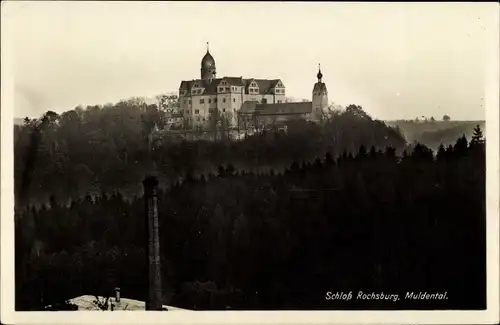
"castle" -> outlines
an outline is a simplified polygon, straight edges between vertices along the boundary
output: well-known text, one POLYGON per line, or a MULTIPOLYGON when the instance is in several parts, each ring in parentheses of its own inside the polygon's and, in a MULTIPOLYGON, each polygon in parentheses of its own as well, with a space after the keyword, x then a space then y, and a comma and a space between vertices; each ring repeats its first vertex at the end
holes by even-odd
POLYGON ((192 127, 208 125, 214 117, 223 118, 235 127, 245 121, 255 121, 256 116, 262 124, 285 121, 296 118, 300 118, 312 121, 319 121, 328 105, 328 94, 326 85, 322 80, 323 75, 320 68, 317 74, 318 81, 314 85, 312 93, 312 101, 300 102, 285 102, 286 88, 281 79, 263 79, 236 77, 227 77, 217 78, 215 61, 209 50, 207 42, 207 51, 201 61, 201 79, 182 81, 179 88, 179 107, 183 117, 192 127))

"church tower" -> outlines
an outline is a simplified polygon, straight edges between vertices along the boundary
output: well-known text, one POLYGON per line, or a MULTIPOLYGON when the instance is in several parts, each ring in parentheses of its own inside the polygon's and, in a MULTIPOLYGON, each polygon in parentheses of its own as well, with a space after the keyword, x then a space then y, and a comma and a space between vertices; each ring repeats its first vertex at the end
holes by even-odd
POLYGON ((209 51, 209 44, 207 41, 207 51, 201 62, 201 79, 205 81, 210 82, 216 77, 216 70, 215 61, 209 51))
POLYGON ((314 85, 312 97, 312 119, 316 120, 320 120, 326 111, 328 107, 328 93, 326 85, 322 80, 323 76, 321 72, 320 65, 319 70, 317 76, 318 81, 314 85))

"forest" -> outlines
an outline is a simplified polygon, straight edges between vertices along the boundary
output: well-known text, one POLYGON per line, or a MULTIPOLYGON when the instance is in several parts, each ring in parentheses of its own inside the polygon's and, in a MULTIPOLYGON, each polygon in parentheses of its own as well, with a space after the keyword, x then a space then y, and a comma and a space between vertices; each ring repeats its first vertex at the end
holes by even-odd
POLYGON ((85 294, 110 295, 115 287, 120 287, 123 297, 144 300, 147 292, 145 255, 144 210, 141 182, 146 174, 154 173, 160 178, 159 207, 164 303, 183 308, 198 310, 233 309, 237 310, 334 309, 484 309, 486 304, 485 140, 478 125, 470 140, 460 135, 452 145, 440 146, 436 153, 420 143, 407 144, 400 131, 370 117, 360 106, 352 105, 341 111, 336 111, 320 125, 297 121, 291 121, 287 133, 262 132, 240 141, 164 141, 151 149, 148 139, 152 126, 161 116, 161 111, 133 101, 124 101, 113 105, 80 108, 60 114, 48 112, 38 120, 27 120, 15 129, 15 190, 16 310, 43 310, 45 306, 85 294), (358 291, 404 294, 408 291, 447 292, 448 300, 402 300, 398 302, 375 300, 334 301, 324 299, 328 291, 358 291))
POLYGON ((408 143, 419 142, 436 151, 441 144, 447 146, 454 143, 456 139, 464 135, 469 139, 473 136, 474 130, 478 124, 484 132, 486 124, 484 120, 474 121, 458 121, 446 120, 438 121, 431 118, 426 120, 406 120, 386 121, 387 126, 397 127, 403 134, 408 143))

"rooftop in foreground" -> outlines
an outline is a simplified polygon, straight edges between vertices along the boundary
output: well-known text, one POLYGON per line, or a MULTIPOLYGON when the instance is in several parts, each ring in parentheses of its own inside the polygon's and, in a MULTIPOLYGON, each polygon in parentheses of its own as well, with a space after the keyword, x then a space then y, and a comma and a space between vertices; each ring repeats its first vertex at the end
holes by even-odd
MULTIPOLYGON (((145 302, 137 300, 125 298, 120 298, 120 302, 116 302, 116 297, 110 297, 108 303, 109 304, 113 303, 114 307, 113 310, 118 311, 123 311, 127 310, 134 311, 138 311, 145 310, 145 302)), ((78 306, 78 310, 83 311, 102 310, 95 304, 96 297, 91 295, 84 295, 69 300, 68 302, 77 306, 78 306)), ((163 305, 169 311, 191 311, 191 310, 179 308, 171 306, 163 305)), ((101 301, 105 300, 105 297, 99 296, 99 300, 101 301)), ((111 311, 111 308, 107 309, 111 311)))

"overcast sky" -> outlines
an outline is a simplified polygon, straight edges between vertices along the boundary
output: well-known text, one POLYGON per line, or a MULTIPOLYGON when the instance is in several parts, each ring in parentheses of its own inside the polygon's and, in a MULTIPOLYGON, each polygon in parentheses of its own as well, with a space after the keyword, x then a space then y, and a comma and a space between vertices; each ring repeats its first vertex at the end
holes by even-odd
POLYGON ((135 96, 149 96, 177 91, 180 81, 199 78, 201 59, 206 50, 206 42, 210 41, 210 51, 215 58, 218 76, 280 78, 287 88, 288 96, 310 99, 319 62, 329 91, 329 100, 344 105, 354 103, 362 106, 372 116, 384 119, 411 118, 424 115, 439 118, 448 113, 453 119, 484 119, 483 101, 485 85, 484 76, 489 63, 485 57, 494 29, 498 29, 498 20, 493 21, 491 13, 499 4, 453 3, 393 4, 357 3, 205 2, 38 2, 3 2, 2 17, 12 36, 13 44, 7 48, 13 51, 15 83, 15 117, 37 116, 50 109, 59 112, 72 109, 79 104, 103 104, 135 96))

